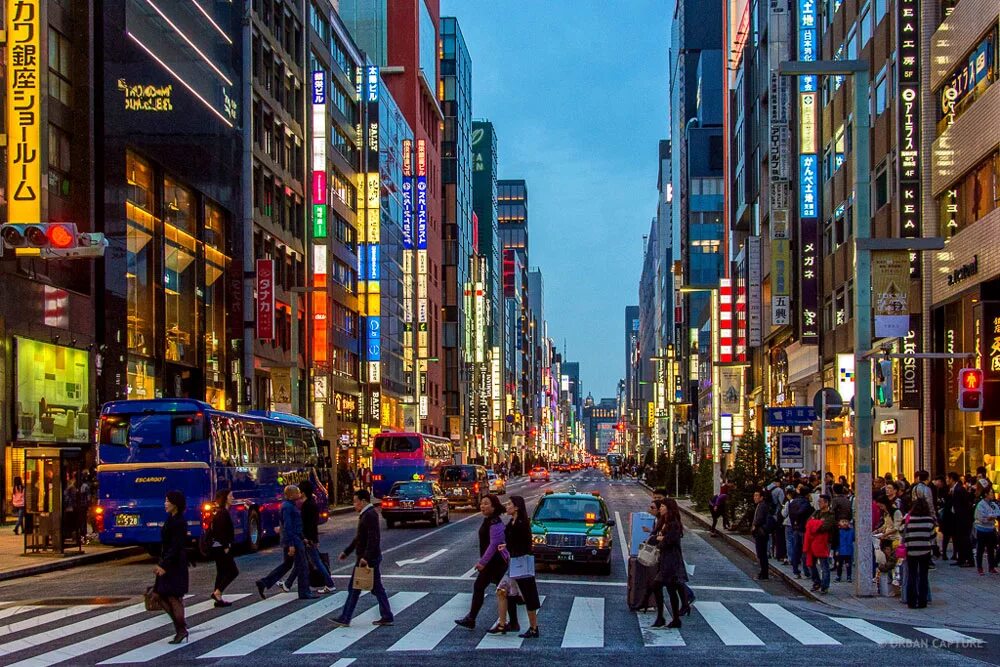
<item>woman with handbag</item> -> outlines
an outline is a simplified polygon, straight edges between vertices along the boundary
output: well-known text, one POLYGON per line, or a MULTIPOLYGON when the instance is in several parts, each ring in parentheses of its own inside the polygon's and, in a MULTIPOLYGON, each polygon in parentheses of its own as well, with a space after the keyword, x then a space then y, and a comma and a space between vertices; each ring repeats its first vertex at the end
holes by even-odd
POLYGON ((510 618, 516 620, 516 607, 519 598, 526 607, 530 626, 528 630, 518 636, 522 638, 536 638, 540 637, 537 616, 540 603, 534 572, 530 523, 523 496, 515 495, 510 497, 505 506, 506 512, 511 518, 505 529, 505 544, 501 545, 500 549, 507 552, 510 558, 508 571, 497 587, 498 613, 498 623, 487 632, 494 634, 505 634, 509 626, 504 623, 509 613, 510 618))
POLYGON ((658 522, 649 541, 657 545, 659 549, 658 573, 654 581, 654 593, 657 609, 657 617, 651 627, 681 628, 681 614, 691 614, 684 587, 687 580, 687 575, 681 545, 683 530, 679 507, 674 499, 669 498, 657 503, 658 522), (671 623, 665 623, 663 586, 667 588, 672 614, 671 623), (682 608, 681 600, 685 601, 682 608))
POLYGON ((188 561, 185 549, 188 535, 184 515, 186 504, 185 496, 179 491, 169 491, 166 495, 164 506, 168 515, 161 530, 161 556, 154 570, 156 577, 152 591, 159 596, 161 606, 170 617, 174 625, 175 635, 169 644, 178 644, 187 640, 188 634, 184 613, 183 598, 187 594, 189 585, 188 574, 188 561))
MULTIPOLYGON (((470 612, 464 617, 455 621, 457 625, 471 629, 475 628, 476 618, 484 603, 486 590, 490 584, 499 585, 508 567, 508 557, 506 551, 501 551, 499 547, 505 542, 504 524, 501 519, 504 509, 497 496, 490 493, 480 501, 480 509, 484 518, 479 530, 479 550, 481 557, 475 566, 477 576, 474 585, 470 612)), ((519 630, 516 616, 512 616, 511 621, 507 626, 506 630, 519 630)))
POLYGON ((223 599, 222 595, 227 586, 235 580, 239 573, 232 551, 234 540, 234 527, 229 510, 235 500, 230 489, 222 489, 217 492, 216 497, 217 508, 213 516, 210 529, 210 534, 212 542, 211 553, 216 565, 217 572, 214 589, 211 596, 215 607, 230 607, 232 603, 223 599))

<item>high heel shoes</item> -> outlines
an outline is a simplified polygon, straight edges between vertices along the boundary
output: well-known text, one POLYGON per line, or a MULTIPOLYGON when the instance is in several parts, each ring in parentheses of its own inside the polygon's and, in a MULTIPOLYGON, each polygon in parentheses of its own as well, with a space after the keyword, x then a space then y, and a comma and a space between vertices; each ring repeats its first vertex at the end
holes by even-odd
POLYGON ((679 617, 672 619, 672 621, 665 626, 672 629, 683 627, 681 621, 679 617))
POLYGON ((658 616, 651 625, 651 627, 664 627, 666 624, 665 618, 658 616))
POLYGON ((507 626, 503 624, 496 624, 486 632, 492 634, 499 634, 506 635, 507 630, 507 626))
POLYGON ((185 631, 177 633, 173 639, 167 643, 174 645, 180 644, 188 640, 189 634, 187 630, 183 630, 185 631))
POLYGON ((540 637, 539 629, 536 627, 530 627, 527 631, 518 635, 519 638, 526 639, 532 639, 540 637))
POLYGON ((690 604, 686 604, 681 607, 678 613, 678 616, 690 616, 691 608, 690 604))

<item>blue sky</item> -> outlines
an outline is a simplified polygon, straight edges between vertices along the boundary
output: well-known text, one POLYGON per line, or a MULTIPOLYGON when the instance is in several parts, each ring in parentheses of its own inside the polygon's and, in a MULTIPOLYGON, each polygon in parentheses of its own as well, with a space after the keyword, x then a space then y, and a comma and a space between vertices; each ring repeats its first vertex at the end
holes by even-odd
POLYGON ((570 361, 580 361, 584 390, 599 398, 613 395, 619 378, 624 376, 624 307, 637 302, 642 259, 642 240, 656 211, 657 142, 667 134, 667 55, 670 2, 661 0, 441 0, 441 16, 457 16, 473 61, 473 116, 493 121, 498 137, 500 178, 525 178, 529 194, 529 262, 542 270, 545 289, 544 307, 550 335, 562 346, 565 338, 570 361))

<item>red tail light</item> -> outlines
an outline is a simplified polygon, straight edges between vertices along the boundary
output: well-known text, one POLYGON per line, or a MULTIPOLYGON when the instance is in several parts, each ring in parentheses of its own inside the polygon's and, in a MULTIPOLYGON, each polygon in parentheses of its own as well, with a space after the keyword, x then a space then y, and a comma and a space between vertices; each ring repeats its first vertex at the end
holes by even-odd
POLYGON ((388 498, 384 498, 382 501, 381 506, 384 508, 397 506, 397 501, 393 499, 388 498))
POLYGON ((480 487, 478 482, 475 482, 472 487, 473 494, 474 493, 478 493, 480 487))
POLYGON ((210 503, 204 503, 201 509, 201 519, 202 529, 206 531, 209 529, 212 519, 214 508, 214 504, 210 503))
POLYGON ((422 508, 429 508, 433 507, 433 502, 428 499, 422 499, 417 501, 416 506, 422 508))
POLYGON ((96 529, 99 533, 104 531, 104 508, 98 505, 94 509, 96 529))
POLYGON ((373 481, 382 481, 383 479, 383 475, 377 474, 373 474, 372 477, 373 481))

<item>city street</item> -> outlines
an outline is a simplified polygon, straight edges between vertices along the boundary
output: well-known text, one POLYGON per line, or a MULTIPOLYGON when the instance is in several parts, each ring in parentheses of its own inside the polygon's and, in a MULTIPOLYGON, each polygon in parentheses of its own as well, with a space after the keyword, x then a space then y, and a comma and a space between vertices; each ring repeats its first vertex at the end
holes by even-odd
MULTIPOLYGON (((191 571, 191 594, 186 602, 191 640, 177 647, 166 644, 171 634, 167 616, 144 612, 141 594, 152 581, 152 559, 140 558, 13 581, 0 586, 0 664, 19 666, 117 664, 225 665, 254 664, 351 665, 396 665, 415 660, 434 665, 479 662, 510 664, 516 649, 529 652, 532 664, 604 664, 626 654, 629 660, 677 660, 689 665, 786 664, 794 658, 822 664, 963 664, 1000 662, 1000 638, 996 634, 896 624, 858 618, 797 596, 778 581, 757 583, 751 576, 755 565, 689 524, 682 544, 697 602, 680 630, 649 629, 654 613, 637 614, 627 610, 625 557, 621 548, 629 512, 645 509, 650 492, 632 480, 612 481, 593 470, 557 475, 548 483, 511 482, 508 493, 524 495, 530 509, 545 490, 562 490, 573 484, 580 491, 600 491, 617 523, 611 577, 572 571, 539 571, 541 639, 531 640, 485 634, 495 620, 495 598, 490 595, 473 631, 453 625, 467 610, 477 552, 478 514, 454 512, 451 523, 436 529, 421 524, 383 531, 384 577, 397 621, 393 627, 373 627, 374 599, 364 594, 350 628, 334 629, 329 620, 343 603, 350 564, 335 565, 338 593, 305 603, 275 587, 264 602, 258 599, 253 582, 277 563, 280 552, 273 546, 237 559, 242 573, 226 595, 236 603, 228 609, 213 609, 209 594, 215 566, 203 562, 191 571)), ((353 515, 339 515, 322 530, 323 547, 334 559, 354 532, 353 515)))

